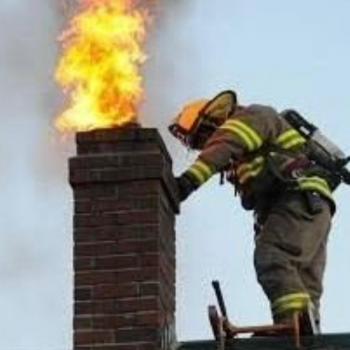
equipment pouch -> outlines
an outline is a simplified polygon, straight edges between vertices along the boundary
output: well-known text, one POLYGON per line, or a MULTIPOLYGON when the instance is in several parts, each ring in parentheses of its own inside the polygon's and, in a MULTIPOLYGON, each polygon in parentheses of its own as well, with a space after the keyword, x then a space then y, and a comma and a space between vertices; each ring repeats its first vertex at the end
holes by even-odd
POLYGON ((316 193, 308 191, 305 191, 304 194, 306 200, 306 204, 308 211, 311 215, 314 215, 319 213, 322 212, 323 208, 322 201, 321 197, 316 193))

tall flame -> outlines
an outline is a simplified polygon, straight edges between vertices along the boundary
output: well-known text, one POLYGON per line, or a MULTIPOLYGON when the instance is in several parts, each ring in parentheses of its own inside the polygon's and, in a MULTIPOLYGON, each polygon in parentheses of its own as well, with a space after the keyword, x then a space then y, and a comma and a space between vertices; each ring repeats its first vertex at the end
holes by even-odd
POLYGON ((85 131, 93 129, 113 127, 136 121, 136 110, 143 96, 142 83, 140 68, 146 58, 142 48, 145 39, 146 27, 149 18, 146 10, 138 8, 133 0, 79 0, 79 12, 71 21, 69 27, 60 37, 63 47, 63 54, 59 61, 55 78, 69 96, 68 108, 56 119, 56 127, 62 131, 85 131))

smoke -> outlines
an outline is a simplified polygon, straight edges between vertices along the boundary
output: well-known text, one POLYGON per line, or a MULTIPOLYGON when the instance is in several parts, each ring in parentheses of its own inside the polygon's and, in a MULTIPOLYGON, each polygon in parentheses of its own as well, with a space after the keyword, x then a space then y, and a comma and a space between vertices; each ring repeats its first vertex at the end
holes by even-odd
POLYGON ((143 125, 158 128, 164 139, 172 156, 178 160, 175 166, 177 172, 189 162, 189 158, 184 156, 183 148, 178 142, 172 138, 167 130, 167 126, 179 111, 179 107, 190 99, 198 97, 200 83, 193 78, 201 75, 201 68, 198 55, 197 44, 189 31, 196 1, 177 0, 177 1, 166 0, 158 2, 153 11, 154 17, 146 50, 148 58, 144 71, 145 81, 145 100, 141 110, 141 118, 143 125))
MULTIPOLYGON (((74 153, 72 140, 62 140, 53 127, 53 120, 63 105, 62 96, 54 82, 53 75, 59 48, 55 40, 75 10, 76 0, 49 0, 2 0, 0 4, 0 18, 2 25, 0 36, 0 83, 2 122, 0 133, 0 182, 1 194, 0 199, 2 238, 0 249, 0 268, 1 290, 0 307, 2 311, 0 349, 33 349, 40 350, 53 349, 62 350, 71 348, 72 259, 71 224, 71 192, 67 182, 67 157, 74 153)), ((180 145, 169 136, 166 127, 182 105, 189 100, 211 94, 209 84, 202 84, 206 71, 203 61, 203 38, 193 35, 193 29, 200 27, 194 19, 201 1, 197 0, 152 0, 154 17, 147 48, 149 59, 144 69, 145 81, 145 101, 140 112, 143 125, 159 128, 176 163, 175 172, 179 172, 188 162, 180 145)))
MULTIPOLYGON (((53 128, 53 120, 63 106, 63 98, 54 81, 53 77, 59 50, 56 39, 75 9, 76 0, 49 1, 45 0, 17 1, 3 0, 0 5, 0 18, 3 29, 0 34, 0 87, 2 116, 0 158, 1 213, 2 241, 0 248, 0 277, 2 284, 0 303, 3 315, 0 325, 1 332, 0 349, 67 349, 71 348, 72 292, 71 192, 67 182, 67 159, 75 150, 71 139, 62 140, 53 128), (18 338, 18 329, 22 334, 18 338)), ((155 15, 148 48, 149 60, 145 68, 146 84, 146 99, 142 112, 146 125, 159 127, 164 134, 168 119, 188 96, 177 93, 190 81, 181 67, 192 48, 180 26, 188 20, 190 5, 184 0, 158 2, 152 2, 152 11, 155 15)))
MULTIPOLYGON (((349 100, 347 96, 348 70, 344 68, 349 52, 346 45, 349 28, 346 16, 349 5, 344 2, 334 7, 320 7, 316 1, 306 2, 300 1, 294 2, 288 7, 277 1, 268 1, 268 12, 265 2, 224 1, 220 2, 193 0, 165 0, 160 3, 148 46, 149 60, 145 68, 146 95, 141 115, 144 125, 159 128, 175 162, 175 174, 180 173, 190 161, 178 143, 169 136, 166 127, 184 103, 229 88, 238 89, 241 103, 241 95, 251 103, 272 104, 280 109, 291 106, 320 116, 318 122, 333 120, 335 126, 326 131, 334 134, 346 144, 347 136, 338 125, 343 125, 349 100), (327 55, 323 54, 326 42, 328 46, 327 55), (322 89, 326 83, 334 89, 322 89), (298 22, 298 27, 286 25, 298 22), (315 18, 311 24, 310 17, 315 18)), ((256 283, 251 261, 252 242, 248 226, 248 217, 228 205, 232 202, 230 190, 222 191, 214 187, 206 186, 191 197, 182 207, 182 212, 178 219, 177 242, 178 304, 178 335, 180 339, 198 333, 197 339, 209 331, 204 312, 207 301, 213 296, 206 295, 212 275, 227 282, 230 298, 229 303, 238 318, 244 323, 264 323, 269 316, 266 300, 256 283), (237 289, 237 281, 244 281, 245 288, 237 289)), ((339 270, 347 266, 342 249, 346 231, 338 228, 348 226, 347 222, 338 221, 330 246, 331 263, 328 272, 327 294, 324 302, 327 308, 325 328, 339 330, 349 323, 345 319, 349 314, 339 312, 343 306, 336 302, 346 295, 348 284, 339 292, 339 276, 346 275, 339 270)), ((339 218, 344 199, 339 197, 339 218)))
POLYGON ((1 307, 4 312, 0 324, 2 335, 0 342, 0 349, 28 349, 69 348, 70 322, 69 312, 70 304, 70 242, 65 227, 70 224, 70 219, 65 216, 69 208, 69 195, 66 182, 65 159, 69 150, 58 142, 52 128, 52 117, 56 112, 60 103, 52 77, 55 63, 57 50, 55 41, 61 24, 58 15, 63 8, 55 2, 45 0, 15 1, 7 0, 0 3, 0 19, 2 26, 0 37, 0 85, 2 124, 0 131, 1 144, 0 159, 1 174, 0 178, 1 198, 0 202, 2 237, 0 248, 1 307), (19 328, 22 336, 17 337, 19 328))
MULTIPOLYGON (((0 278, 2 282, 0 304, 3 314, 0 324, 1 334, 0 349, 67 349, 71 348, 72 292, 71 192, 67 180, 67 158, 74 153, 74 145, 71 139, 62 140, 53 128, 53 120, 63 106, 63 98, 54 81, 53 76, 59 50, 56 39, 75 9, 76 0, 49 1, 45 0, 18 1, 6 0, 0 3, 0 18, 3 29, 0 34, 0 86, 2 119, 0 157, 1 214, 2 240, 0 247, 0 278), (18 329, 22 334, 18 338, 18 329)), ((149 60, 145 68, 146 84, 146 99, 142 113, 146 125, 159 127, 164 134, 168 119, 188 96, 177 93, 190 81, 181 67, 192 50, 184 31, 174 29, 188 20, 190 5, 183 0, 168 0, 153 7, 155 15, 148 48, 149 60)))

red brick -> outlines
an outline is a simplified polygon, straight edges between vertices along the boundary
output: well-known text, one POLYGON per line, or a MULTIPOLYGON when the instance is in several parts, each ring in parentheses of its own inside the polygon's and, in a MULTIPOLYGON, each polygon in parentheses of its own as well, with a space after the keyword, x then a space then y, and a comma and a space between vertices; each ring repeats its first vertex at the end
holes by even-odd
POLYGON ((153 345, 152 346, 154 345, 150 343, 134 343, 129 345, 125 344, 121 344, 103 345, 94 346, 94 348, 90 350, 160 350, 158 346, 150 348, 149 345, 153 345), (146 346, 147 346, 147 348, 143 347, 146 346))
POLYGON ((93 184, 95 185, 83 186, 78 186, 74 188, 74 196, 75 200, 79 200, 88 199, 95 200, 99 198, 114 197, 118 195, 119 186, 116 184, 93 184))
POLYGON ((76 243, 93 242, 126 240, 157 239, 160 235, 160 230, 158 224, 136 224, 132 223, 134 224, 123 226, 113 226, 91 227, 87 227, 75 228, 74 233, 74 239, 76 243))
POLYGON ((147 311, 145 312, 133 313, 129 313, 114 315, 107 315, 99 316, 97 315, 93 317, 93 325, 94 329, 115 329, 145 327, 149 327, 154 326, 155 328, 160 327, 164 322, 159 312, 160 311, 147 311))
POLYGON ((76 242, 74 245, 74 257, 81 259, 83 257, 92 257, 96 256, 96 246, 97 246, 95 242, 91 243, 84 243, 76 242))
POLYGON ((145 266, 149 267, 153 266, 151 267, 159 266, 160 262, 160 255, 157 251, 156 253, 148 253, 140 255, 140 263, 141 267, 145 266))
POLYGON ((95 259, 92 257, 79 257, 79 254, 76 254, 76 258, 74 258, 73 262, 75 271, 80 271, 89 270, 95 267, 95 259))
POLYGON ((96 205, 101 212, 112 212, 129 211, 147 209, 158 209, 160 204, 158 196, 152 195, 147 195, 139 198, 131 198, 123 200, 119 198, 102 198, 97 201, 96 205))
POLYGON ((160 272, 158 268, 154 267, 144 267, 146 268, 129 269, 117 270, 113 271, 109 270, 93 271, 80 272, 76 272, 75 277, 75 286, 85 286, 103 284, 123 283, 136 282, 142 282, 150 280, 158 280, 160 276, 160 272))
POLYGON ((101 216, 97 215, 87 214, 75 214, 73 219, 74 223, 74 227, 77 228, 87 227, 91 228, 100 226, 101 222, 101 216))
POLYGON ((75 170, 80 169, 117 169, 123 167, 133 167, 138 166, 147 167, 151 167, 157 166, 162 167, 164 164, 164 159, 163 155, 159 152, 144 152, 140 153, 126 153, 97 155, 91 155, 83 157, 75 157, 70 160, 70 168, 75 170))
POLYGON ((144 346, 142 345, 147 343, 139 344, 141 343, 134 343, 130 345, 126 344, 120 344, 102 345, 94 346, 92 350, 159 350, 159 347, 147 349, 141 349, 140 346, 144 346))
POLYGON ((103 299, 116 298, 135 297, 138 295, 139 291, 138 284, 136 283, 129 283, 127 284, 107 284, 99 285, 94 288, 93 293, 94 300, 103 299))
MULTIPOLYGON (((124 255, 143 254, 157 252, 159 247, 158 240, 150 239, 146 239, 142 240, 122 240, 115 242, 88 242, 76 243, 74 246, 74 256, 77 258, 101 256, 114 255, 124 255)), ((149 265, 145 264, 145 266, 152 266, 151 262, 152 258, 149 256, 148 261, 149 265)), ((143 259, 147 262, 147 257, 143 259)), ((96 264, 101 265, 96 260, 96 264)), ((121 262, 124 266, 126 264, 121 262)))
POLYGON ((74 202, 74 209, 75 213, 79 214, 83 214, 90 213, 94 212, 94 203, 90 200, 79 200, 74 202))
POLYGON ((160 295, 160 288, 161 290, 160 282, 144 282, 146 283, 141 283, 139 287, 140 291, 140 295, 147 296, 156 295, 160 295))
POLYGON ((137 240, 144 239, 157 239, 160 235, 160 228, 158 224, 145 224, 133 223, 132 225, 122 226, 118 228, 118 238, 123 239, 137 240))
POLYGON ((159 327, 161 326, 163 322, 161 314, 160 314, 158 310, 157 312, 151 312, 139 313, 135 314, 134 324, 133 324, 136 328, 136 326, 141 327, 146 327, 150 326, 159 327))
POLYGON ((124 166, 116 168, 109 168, 95 169, 91 168, 87 169, 81 168, 71 168, 70 173, 70 183, 74 186, 78 186, 83 184, 106 183, 118 183, 118 182, 135 180, 144 179, 152 179, 156 178, 161 179, 163 176, 162 165, 154 165, 145 167, 140 165, 127 166, 129 167, 124 166))
POLYGON ((159 214, 157 210, 151 209, 141 210, 123 211, 112 213, 106 213, 101 216, 102 223, 107 225, 116 224, 120 225, 137 224, 150 224, 159 222, 159 214))
MULTIPOLYGON (((137 349, 140 350, 160 350, 160 340, 159 342, 145 343, 140 344, 137 349)), ((168 350, 167 348, 163 350, 168 350)))
POLYGON ((140 266, 140 260, 138 256, 134 254, 124 254, 122 255, 113 255, 97 257, 95 263, 96 270, 97 269, 119 269, 132 268, 136 268, 140 266))
POLYGON ((71 159, 70 162, 70 168, 73 169, 96 169, 110 167, 119 167, 121 164, 121 158, 118 154, 114 154, 110 155, 107 154, 103 155, 90 155, 82 157, 76 157, 71 159))
POLYGON ((82 317, 77 316, 74 318, 74 322, 73 327, 75 330, 88 329, 92 329, 93 325, 93 320, 90 314, 87 316, 80 316, 82 317))
POLYGON ((150 311, 154 311, 159 310, 159 301, 157 297, 138 297, 136 298, 130 298, 119 300, 118 300, 116 305, 117 305, 116 309, 118 313, 128 313, 133 312, 150 311))
POLYGON ((158 298, 154 297, 148 297, 142 298, 137 297, 133 298, 129 298, 117 300, 111 299, 102 300, 86 301, 79 301, 75 302, 74 306, 75 314, 78 315, 105 314, 109 315, 135 312, 148 311, 156 311, 160 309, 160 304, 158 298))
POLYGON ((115 276, 117 283, 139 282, 142 282, 150 280, 158 280, 160 275, 159 269, 154 267, 150 267, 148 268, 132 269, 128 269, 116 271, 115 276))
POLYGON ((79 331, 75 332, 74 339, 75 346, 76 345, 81 345, 88 344, 86 345, 94 344, 98 344, 109 343, 113 342, 115 338, 113 332, 111 331, 100 331, 94 330, 92 331, 79 331))
POLYGON ((75 316, 76 315, 83 315, 104 314, 115 314, 116 312, 116 303, 114 300, 109 299, 109 300, 96 301, 78 302, 80 301, 75 302, 74 307, 75 316))
POLYGON ((158 133, 153 129, 121 129, 101 130, 78 134, 78 153, 83 152, 84 156, 78 156, 70 159, 70 179, 74 192, 74 264, 75 302, 74 306, 75 350, 159 350, 161 346, 161 337, 163 325, 173 321, 175 301, 174 289, 175 265, 175 250, 174 213, 177 209, 176 199, 173 193, 175 187, 171 172, 171 160, 158 133))
POLYGON ((115 333, 115 337, 116 341, 120 343, 135 342, 154 342, 158 341, 160 336, 159 334, 159 330, 152 328, 137 328, 133 329, 125 329, 117 330, 115 333))
POLYGON ((148 240, 123 240, 119 242, 118 243, 115 247, 115 253, 122 254, 129 254, 136 253, 141 254, 157 252, 159 248, 158 240, 150 239, 146 239, 148 240))
POLYGON ((99 229, 97 228, 76 228, 75 226, 73 233, 74 242, 77 243, 84 242, 88 242, 95 241, 95 238, 99 231, 99 229))
POLYGON ((150 195, 155 195, 159 196, 159 194, 161 190, 161 185, 158 180, 137 180, 139 181, 134 181, 130 183, 127 183, 122 186, 119 187, 118 196, 119 199, 125 199, 136 198, 141 196, 150 195))
POLYGON ((76 272, 75 275, 75 285, 76 287, 80 286, 84 286, 95 285, 105 283, 117 283, 117 277, 115 272, 113 271, 106 271, 102 270, 104 271, 96 271, 76 272))
POLYGON ((74 299, 77 301, 84 301, 91 300, 92 294, 92 288, 88 287, 82 288, 77 287, 74 291, 74 299))
POLYGON ((136 205, 134 201, 132 200, 126 201, 128 200, 122 200, 115 198, 104 198, 98 200, 98 207, 99 211, 103 213, 114 212, 118 212, 134 210, 136 205))

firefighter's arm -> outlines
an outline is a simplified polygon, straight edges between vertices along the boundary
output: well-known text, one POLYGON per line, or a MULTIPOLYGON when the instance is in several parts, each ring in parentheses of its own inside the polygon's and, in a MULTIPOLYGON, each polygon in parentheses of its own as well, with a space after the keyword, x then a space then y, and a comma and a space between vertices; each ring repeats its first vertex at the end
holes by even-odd
POLYGON ((213 175, 222 170, 228 165, 231 159, 241 159, 245 154, 256 151, 262 146, 265 137, 257 128, 253 127, 250 120, 252 116, 244 115, 228 120, 210 137, 196 161, 177 179, 179 191, 179 196, 181 200, 185 199, 194 191, 210 179, 213 175))

